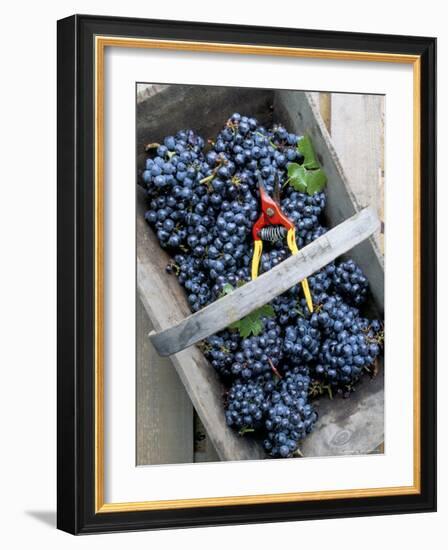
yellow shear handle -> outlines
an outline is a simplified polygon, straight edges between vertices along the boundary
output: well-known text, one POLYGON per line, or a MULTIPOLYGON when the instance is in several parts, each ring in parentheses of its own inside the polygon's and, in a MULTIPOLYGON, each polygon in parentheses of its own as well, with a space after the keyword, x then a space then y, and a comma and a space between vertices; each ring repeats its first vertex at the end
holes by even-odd
POLYGON ((254 243, 254 248, 252 260, 251 274, 252 280, 256 279, 258 276, 259 265, 262 253, 262 249, 263 247, 261 239, 259 240, 255 240, 254 243))
MULTIPOLYGON (((295 234, 295 227, 289 229, 287 235, 287 243, 290 250, 293 255, 298 254, 299 250, 296 243, 295 234)), ((307 279, 305 277, 301 282, 305 297, 308 308, 311 314, 313 312, 313 306, 312 299, 307 279)))

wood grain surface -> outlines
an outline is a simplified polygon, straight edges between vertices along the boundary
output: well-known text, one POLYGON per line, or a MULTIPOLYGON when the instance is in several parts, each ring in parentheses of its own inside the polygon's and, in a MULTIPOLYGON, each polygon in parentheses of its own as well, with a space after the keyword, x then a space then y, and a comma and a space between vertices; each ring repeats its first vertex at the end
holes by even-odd
POLYGON ((194 440, 193 407, 186 391, 170 361, 158 355, 147 337, 148 331, 152 330, 152 324, 138 296, 136 305, 137 311, 136 325, 137 329, 137 382, 136 387, 137 409, 137 465, 191 463, 194 458, 194 440))

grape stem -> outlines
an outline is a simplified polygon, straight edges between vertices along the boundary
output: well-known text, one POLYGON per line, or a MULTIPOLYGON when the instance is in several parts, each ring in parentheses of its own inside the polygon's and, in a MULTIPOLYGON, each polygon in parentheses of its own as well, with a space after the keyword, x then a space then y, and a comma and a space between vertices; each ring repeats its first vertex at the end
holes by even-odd
POLYGON ((277 377, 281 380, 282 378, 281 374, 279 372, 275 366, 270 358, 268 358, 268 361, 270 365, 271 369, 277 377))
POLYGON ((152 149, 158 148, 161 145, 158 143, 153 142, 155 143, 150 143, 146 145, 145 146, 145 152, 147 152, 152 149))
POLYGON ((247 433, 251 433, 256 431, 254 430, 256 429, 252 428, 245 427, 240 429, 239 434, 240 436, 244 436, 247 433))

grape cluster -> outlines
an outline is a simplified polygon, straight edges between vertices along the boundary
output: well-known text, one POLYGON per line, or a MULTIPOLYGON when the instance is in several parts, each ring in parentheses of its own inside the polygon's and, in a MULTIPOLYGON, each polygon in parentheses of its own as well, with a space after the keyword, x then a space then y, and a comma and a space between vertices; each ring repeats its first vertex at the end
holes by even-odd
POLYGON ((248 380, 243 380, 237 379, 231 386, 227 396, 226 411, 225 413, 227 425, 243 432, 251 431, 261 428, 264 420, 265 413, 268 407, 267 396, 265 389, 265 384, 262 379, 248 380))
POLYGON ((320 332, 315 328, 311 324, 308 320, 299 317, 295 323, 286 327, 283 348, 285 356, 290 363, 298 365, 303 365, 310 362, 317 357, 320 347, 320 332))
POLYGON ((352 329, 358 316, 358 310, 344 302, 337 293, 331 295, 323 294, 321 298, 322 301, 318 304, 315 311, 310 318, 310 324, 315 328, 319 328, 324 335, 331 336, 339 333, 347 329, 352 329))
POLYGON ((300 303, 300 285, 296 285, 284 293, 273 300, 272 303, 276 316, 277 321, 283 328, 294 323, 298 317, 303 315, 300 303))
POLYGON ((322 192, 310 196, 296 191, 291 191, 281 202, 282 209, 288 217, 296 226, 297 243, 300 248, 311 242, 320 236, 325 232, 324 228, 320 225, 320 218, 326 204, 326 195, 322 192))
MULTIPOLYGON (((278 123, 269 129, 259 125, 255 118, 234 113, 226 122, 214 141, 205 142, 193 129, 181 130, 176 135, 166 137, 161 144, 147 145, 148 157, 139 178, 147 193, 148 207, 145 217, 161 244, 172 256, 166 271, 175 275, 185 290, 191 310, 195 312, 249 281, 253 248, 252 228, 260 213, 259 178, 272 196, 276 179, 282 185, 281 208, 296 227, 296 238, 299 249, 327 232, 323 217, 326 204, 325 191, 310 195, 297 191, 288 181, 287 167, 291 162, 303 164, 304 158, 298 147, 301 138, 278 123)), ((368 297, 368 281, 358 266, 351 260, 329 264, 308 278, 315 311, 311 314, 308 310, 300 282, 272 301, 272 316, 261 317, 256 330, 243 338, 238 330, 230 327, 206 339, 200 346, 226 387, 225 416, 228 426, 241 433, 254 432, 270 457, 291 457, 297 451, 299 443, 312 430, 317 418, 310 396, 310 384, 322 384, 346 394, 372 366, 380 352, 383 336, 381 323, 364 318, 359 309, 368 297)), ((259 272, 269 271, 290 255, 283 238, 264 243, 259 272)))
POLYGON ((203 270, 202 265, 202 260, 194 256, 188 256, 181 254, 174 255, 174 261, 169 263, 166 268, 167 272, 176 274, 180 283, 184 286, 187 293, 187 297, 192 311, 197 311, 209 303, 211 296, 211 292, 206 275, 203 270))
POLYGON ((324 338, 321 345, 317 362, 314 368, 316 376, 329 384, 338 391, 346 393, 352 390, 355 383, 360 379, 361 375, 373 365, 380 352, 380 345, 382 341, 382 327, 378 321, 373 321, 370 325, 368 320, 360 316, 359 310, 345 303, 339 295, 336 294, 327 298, 318 312, 312 315, 310 322, 315 328, 320 328, 324 338))
POLYGON ((275 320, 269 319, 264 320, 264 329, 260 334, 251 336, 242 340, 240 345, 234 356, 234 362, 231 368, 232 374, 236 377, 242 377, 243 379, 256 378, 264 374, 274 372, 282 359, 282 350, 283 342, 279 325, 275 320))
POLYGON ((316 302, 321 303, 325 300, 332 288, 333 281, 332 280, 332 275, 335 269, 334 263, 330 263, 322 269, 316 272, 308 278, 308 283, 313 295, 316 302))
POLYGON ((154 226, 161 246, 176 249, 188 242, 193 249, 196 245, 205 246, 209 243, 207 227, 211 226, 212 220, 207 211, 208 199, 206 190, 197 184, 201 179, 204 166, 202 159, 202 152, 205 141, 191 130, 177 132, 176 137, 170 136, 165 138, 164 144, 157 146, 155 157, 147 159, 145 169, 142 174, 142 179, 147 187, 148 194, 151 198, 150 207, 145 216, 147 221, 154 226))
POLYGON ((260 272, 266 272, 268 271, 283 261, 287 257, 287 253, 285 249, 274 249, 263 253, 261 257, 260 266, 260 272))
POLYGON ((346 300, 355 305, 358 306, 362 305, 367 299, 368 287, 368 281, 361 269, 352 259, 339 264, 335 269, 332 277, 335 290, 343 296, 344 296, 346 300))
POLYGON ((273 386, 269 399, 265 424, 267 436, 264 442, 264 449, 274 458, 280 457, 285 458, 290 456, 298 449, 298 444, 307 434, 311 432, 317 419, 317 414, 308 398, 310 379, 307 369, 296 367, 292 369, 287 369, 284 377, 278 384, 273 386))
POLYGON ((379 354, 380 348, 375 338, 370 339, 362 332, 355 333, 352 331, 342 331, 333 338, 331 336, 323 341, 315 369, 316 374, 338 390, 347 392, 351 390, 353 386, 360 378, 364 370, 372 366, 376 358, 379 354))
POLYGON ((236 331, 225 330, 206 339, 203 349, 206 356, 214 368, 222 377, 227 378, 231 377, 232 373, 232 366, 234 362, 234 356, 240 345, 241 340, 236 331))

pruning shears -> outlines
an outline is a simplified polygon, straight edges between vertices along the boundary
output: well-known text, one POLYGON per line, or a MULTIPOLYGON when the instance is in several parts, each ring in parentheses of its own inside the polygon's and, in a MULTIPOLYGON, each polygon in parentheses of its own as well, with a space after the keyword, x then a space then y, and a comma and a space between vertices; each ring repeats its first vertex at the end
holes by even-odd
MULTIPOLYGON (((293 223, 282 211, 280 205, 280 190, 278 179, 276 179, 274 189, 274 199, 269 196, 264 186, 260 176, 258 176, 258 185, 261 202, 261 215, 255 223, 252 230, 254 245, 251 274, 252 280, 258 277, 259 266, 263 247, 263 240, 274 242, 281 239, 286 235, 287 245, 293 255, 297 254, 299 250, 296 243, 295 232, 295 227, 293 223)), ((311 313, 313 312, 313 306, 312 299, 307 279, 305 278, 301 282, 308 308, 311 313)))

